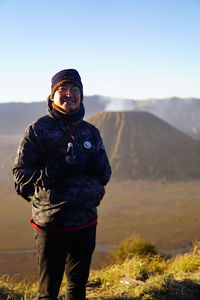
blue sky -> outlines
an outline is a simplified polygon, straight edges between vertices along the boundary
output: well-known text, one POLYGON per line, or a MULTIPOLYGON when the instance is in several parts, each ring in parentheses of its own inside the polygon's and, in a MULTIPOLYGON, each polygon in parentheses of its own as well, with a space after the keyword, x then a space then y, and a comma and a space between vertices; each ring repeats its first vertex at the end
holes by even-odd
POLYGON ((194 0, 78 0, 74 1, 60 0, 0 0, 0 79, 1 85, 0 102, 17 101, 38 101, 45 100, 50 92, 50 79, 57 71, 67 68, 76 68, 80 73, 83 82, 85 95, 92 95, 96 94, 114 97, 135 99, 164 98, 173 96, 184 97, 200 97, 200 0, 194 0))

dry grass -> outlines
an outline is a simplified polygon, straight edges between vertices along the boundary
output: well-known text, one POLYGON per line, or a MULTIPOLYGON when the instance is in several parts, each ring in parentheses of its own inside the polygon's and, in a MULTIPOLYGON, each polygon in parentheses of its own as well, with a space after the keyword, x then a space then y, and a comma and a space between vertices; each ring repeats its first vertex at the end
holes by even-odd
MULTIPOLYGON (((132 300, 200 300, 200 259, 198 254, 191 254, 180 256, 173 259, 166 259, 156 255, 153 257, 143 257, 135 256, 119 264, 111 265, 101 270, 93 271, 91 272, 89 281, 87 287, 87 296, 89 300, 123 300, 127 299, 132 300)), ((25 282, 17 282, 12 278, 3 276, 0 280, 0 293, 1 299, 20 300, 18 299, 31 300, 36 299, 37 283, 32 284, 28 284, 25 282)), ((66 283, 64 279, 62 285, 59 299, 64 299, 64 292, 66 283)))
POLYGON ((192 262, 190 267, 184 268, 186 259, 184 255, 171 260, 166 260, 160 257, 148 258, 135 257, 120 264, 110 266, 98 272, 92 272, 90 280, 95 283, 96 281, 96 289, 91 290, 91 299, 113 299, 162 300, 196 300, 200 298, 200 262, 199 255, 187 254, 187 260, 192 262))

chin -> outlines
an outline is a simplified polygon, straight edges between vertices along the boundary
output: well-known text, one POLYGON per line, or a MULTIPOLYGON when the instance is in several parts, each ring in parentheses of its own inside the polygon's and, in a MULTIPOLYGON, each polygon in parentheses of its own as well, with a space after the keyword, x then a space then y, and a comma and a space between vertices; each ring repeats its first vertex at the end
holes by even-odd
POLYGON ((63 105, 62 108, 63 110, 68 111, 72 110, 74 108, 68 105, 63 105))
POLYGON ((67 113, 73 113, 78 109, 71 107, 66 107, 68 108, 63 108, 63 110, 67 113))

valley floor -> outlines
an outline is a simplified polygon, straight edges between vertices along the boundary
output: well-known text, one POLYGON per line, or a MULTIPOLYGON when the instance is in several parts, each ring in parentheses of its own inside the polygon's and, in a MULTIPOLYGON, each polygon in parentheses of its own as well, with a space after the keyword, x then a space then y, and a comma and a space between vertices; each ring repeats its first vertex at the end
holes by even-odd
MULTIPOLYGON (((113 182, 107 186, 107 193, 99 208, 99 221, 97 239, 97 249, 93 263, 93 268, 98 268, 107 264, 106 253, 110 246, 118 244, 119 242, 130 235, 137 234, 146 240, 152 243, 162 252, 173 255, 187 252, 191 247, 194 242, 200 240, 200 220, 199 216, 200 206, 200 188, 199 181, 181 182, 151 181, 146 180, 142 181, 120 182, 113 182)), ((11 186, 5 186, 1 188, 0 205, 0 218, 1 222, 0 231, 0 250, 27 249, 34 249, 34 243, 33 230, 29 223, 29 219, 31 216, 31 205, 16 195, 11 186)), ((0 253, 0 266, 1 274, 12 274, 17 273, 27 276, 36 274, 35 253, 17 254, 10 254, 0 253)))

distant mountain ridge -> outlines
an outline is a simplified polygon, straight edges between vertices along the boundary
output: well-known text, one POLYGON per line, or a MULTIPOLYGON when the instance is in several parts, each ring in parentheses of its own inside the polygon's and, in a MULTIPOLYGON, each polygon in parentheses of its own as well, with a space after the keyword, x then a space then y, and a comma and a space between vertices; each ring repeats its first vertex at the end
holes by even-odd
POLYGON ((20 103, 15 102, 11 102, 9 103, 4 103, 0 104, 0 135, 11 135, 22 134, 22 133, 27 125, 32 121, 36 119, 45 114, 46 114, 46 107, 45 102, 38 102, 26 103, 18 102, 20 103))
POLYGON ((196 98, 186 98, 184 99, 176 97, 165 99, 159 100, 161 99, 155 99, 143 101, 138 101, 133 103, 133 109, 139 111, 146 111, 152 113, 157 116, 184 132, 195 138, 200 139, 200 99, 196 98))
MULTIPOLYGON (((47 106, 47 101, 42 101, 40 102, 34 102, 28 103, 18 102, 0 103, 0 135, 13 135, 20 134, 24 131, 25 127, 33 121, 41 117, 42 116, 47 114, 48 107, 47 106)), ((86 117, 95 113, 99 111, 104 110, 107 104, 106 98, 98 96, 91 96, 89 97, 85 97, 84 102, 86 109, 86 117)))
MULTIPOLYGON (((122 99, 96 95, 92 96, 84 96, 84 103, 86 112, 85 119, 100 111, 126 111, 128 110, 145 111, 149 112, 159 117, 182 131, 195 138, 200 139, 200 99, 192 98, 184 99, 175 97, 164 99, 135 100, 127 99, 122 99)), ((21 134, 26 126, 34 120, 46 114, 47 112, 47 105, 45 101, 40 102, 24 103, 20 102, 0 103, 0 135, 4 135, 21 134)))

